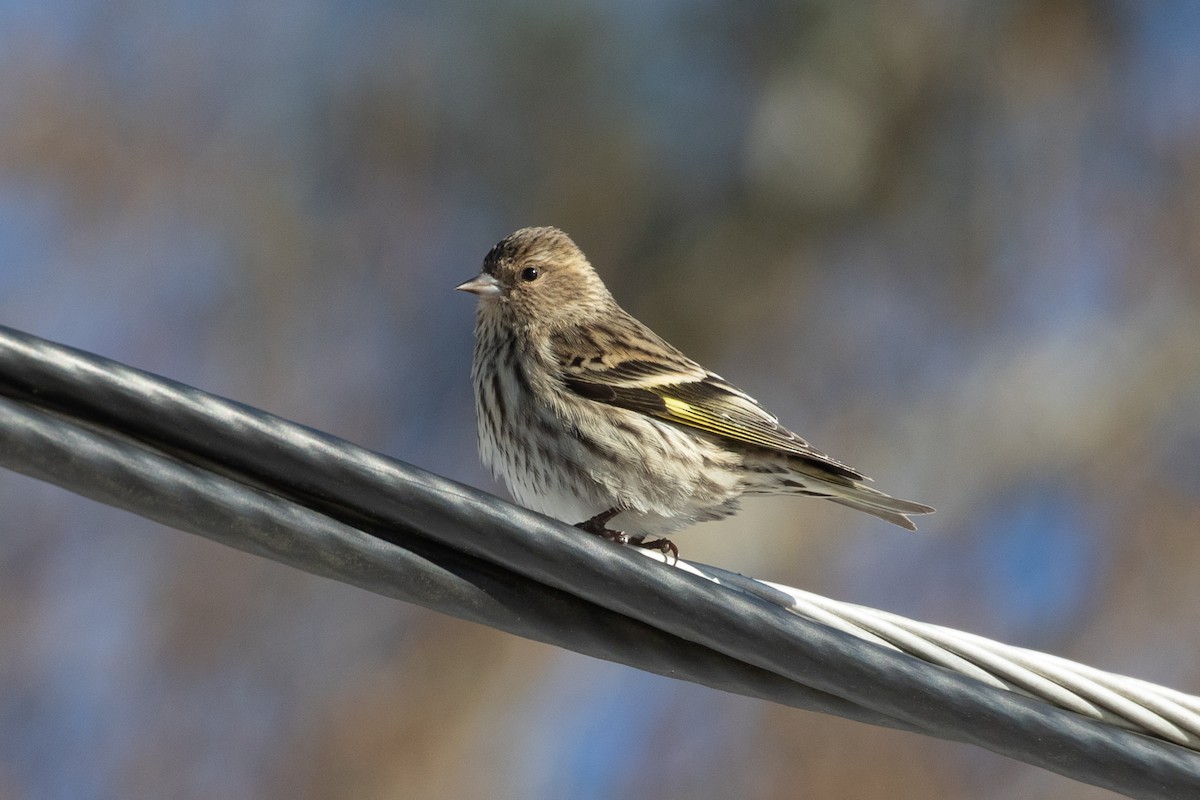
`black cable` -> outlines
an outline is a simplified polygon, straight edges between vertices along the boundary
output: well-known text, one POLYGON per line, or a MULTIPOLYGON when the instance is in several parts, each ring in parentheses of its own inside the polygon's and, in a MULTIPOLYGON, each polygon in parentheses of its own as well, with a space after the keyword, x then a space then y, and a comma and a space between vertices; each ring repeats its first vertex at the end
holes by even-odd
POLYGON ((194 466, 135 441, 0 397, 0 464, 167 525, 322 576, 542 642, 567 647, 581 653, 737 693, 886 726, 916 730, 907 725, 714 652, 407 531, 391 530, 388 538, 404 541, 403 547, 344 524, 278 496, 194 466))
MULTIPOLYGON (((125 366, 0 327, 0 393, 16 399, 26 412, 52 408, 59 422, 92 427, 92 433, 130 437, 200 478, 219 479, 318 511, 332 525, 334 520, 380 535, 418 554, 455 552, 464 564, 484 563, 504 576, 521 576, 523 582, 506 587, 503 597, 487 591, 484 567, 452 573, 466 585, 440 589, 448 597, 479 602, 470 585, 522 619, 520 630, 502 616, 482 621, 533 638, 647 668, 631 656, 640 651, 649 628, 728 659, 703 677, 679 676, 714 686, 731 674, 730 659, 764 671, 850 702, 830 711, 860 719, 864 709, 874 711, 875 723, 901 725, 940 737, 971 742, 1056 772, 1142 798, 1192 798, 1200 788, 1200 753, 1126 731, 995 688, 797 616, 762 599, 704 581, 472 489, 273 416, 125 366), (531 614, 548 591, 578 599, 584 610, 570 624, 553 631, 553 621, 531 614), (608 638, 612 614, 642 623, 608 638), (584 633, 594 614, 605 621, 584 633)), ((82 441, 64 443, 57 463, 40 462, 30 450, 0 456, 6 464, 89 495, 146 514, 137 504, 150 497, 147 516, 212 537, 210 522, 236 514, 236 497, 214 495, 214 508, 192 509, 187 519, 171 522, 171 493, 155 494, 163 465, 145 470, 140 488, 123 493, 127 475, 100 490, 101 476, 67 469, 82 441)), ((303 568, 397 596, 382 559, 367 580, 321 552, 326 545, 319 537, 304 545, 288 544, 283 560, 303 568)), ((802 706, 775 683, 743 679, 744 693, 802 706)), ((668 645, 650 670, 671 675, 688 667, 668 645)), ((259 546, 243 525, 230 543, 248 550, 259 546)), ((116 477, 127 456, 112 450, 103 469, 116 477)), ((277 529, 273 536, 309 536, 302 525, 277 529)), ((470 618, 454 602, 425 604, 470 618)), ((413 580, 412 564, 395 570, 395 580, 413 580)), ((0 421, 6 430, 15 406, 0 421)))

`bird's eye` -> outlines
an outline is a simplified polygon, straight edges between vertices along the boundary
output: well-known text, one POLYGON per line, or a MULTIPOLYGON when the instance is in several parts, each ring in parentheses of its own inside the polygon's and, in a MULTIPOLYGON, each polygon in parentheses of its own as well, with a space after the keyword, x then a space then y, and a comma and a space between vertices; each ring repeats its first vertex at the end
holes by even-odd
POLYGON ((535 267, 525 267, 520 274, 521 279, 526 282, 531 282, 537 279, 541 274, 540 270, 535 267))

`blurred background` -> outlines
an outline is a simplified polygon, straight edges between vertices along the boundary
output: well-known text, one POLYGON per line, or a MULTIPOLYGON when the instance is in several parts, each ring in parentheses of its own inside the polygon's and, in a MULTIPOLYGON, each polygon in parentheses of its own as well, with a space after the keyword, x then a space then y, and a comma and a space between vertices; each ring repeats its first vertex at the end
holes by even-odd
MULTIPOLYGON (((916 536, 827 502, 760 499, 733 519, 678 535, 684 556, 1200 693, 1200 4, 1070 0, 774 1, 289 0, 0 0, 0 323, 101 354, 271 411, 476 486, 504 493, 478 465, 469 382, 474 299, 455 292, 495 241, 521 225, 554 224, 573 234, 624 306, 690 354, 748 390, 819 447, 874 476, 880 489, 937 506, 916 536)), ((1106 798, 1112 795, 979 750, 730 696, 535 644, 287 569, 3 472, 0 488, 0 798, 928 798, 1106 798)))

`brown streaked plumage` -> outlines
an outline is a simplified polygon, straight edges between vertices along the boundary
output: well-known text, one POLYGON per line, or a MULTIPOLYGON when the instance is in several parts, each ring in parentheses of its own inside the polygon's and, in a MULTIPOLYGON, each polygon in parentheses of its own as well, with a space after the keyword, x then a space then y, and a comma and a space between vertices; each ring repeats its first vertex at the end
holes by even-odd
MULTIPOLYGON (((480 275, 456 288, 479 295, 473 372, 481 457, 522 505, 595 532, 639 543, 698 521, 718 519, 737 512, 741 495, 782 493, 824 497, 915 531, 910 515, 932 513, 931 507, 891 497, 867 486, 864 475, 820 452, 781 425, 748 394, 697 364, 619 307, 580 250, 565 233, 552 227, 522 228, 496 244, 487 255, 480 275)), ((666 540, 647 544, 675 550, 666 540)))

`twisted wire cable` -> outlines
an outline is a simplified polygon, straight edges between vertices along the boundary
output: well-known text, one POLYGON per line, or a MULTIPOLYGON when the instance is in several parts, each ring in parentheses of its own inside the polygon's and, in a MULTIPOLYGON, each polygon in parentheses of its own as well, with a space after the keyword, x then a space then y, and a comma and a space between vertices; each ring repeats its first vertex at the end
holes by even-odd
MULTIPOLYGON (((1141 680, 1106 672, 1045 653, 1009 645, 966 632, 913 620, 886 611, 835 600, 791 587, 741 576, 712 566, 680 561, 678 566, 721 584, 732 586, 777 604, 791 612, 889 648, 904 652, 996 687, 1038 699, 1073 712, 1200 751, 1200 698, 1141 680)), ((642 551, 649 557, 664 560, 658 552, 642 551)))

